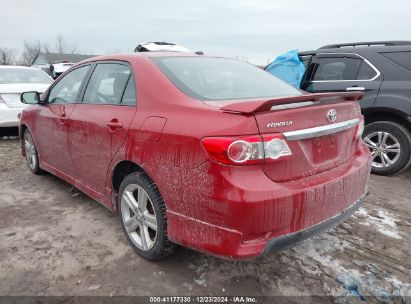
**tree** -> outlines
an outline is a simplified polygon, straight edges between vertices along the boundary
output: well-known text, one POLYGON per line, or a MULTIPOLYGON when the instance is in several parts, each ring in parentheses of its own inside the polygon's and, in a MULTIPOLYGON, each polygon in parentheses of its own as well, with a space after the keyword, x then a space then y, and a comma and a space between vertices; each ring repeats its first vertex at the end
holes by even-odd
MULTIPOLYGON (((78 53, 78 47, 76 42, 72 42, 70 46, 69 44, 62 34, 61 33, 57 35, 55 39, 56 40, 55 47, 55 52, 61 54, 65 53, 76 54, 78 53)), ((44 49, 44 44, 43 47, 44 49)))
POLYGON ((28 41, 24 41, 23 48, 23 50, 21 60, 21 64, 28 66, 30 66, 35 58, 36 58, 41 51, 42 50, 41 43, 38 39, 37 41, 31 41, 33 42, 28 41))
POLYGON ((42 52, 48 53, 52 53, 53 52, 51 46, 50 48, 49 44, 45 43, 42 43, 41 48, 42 48, 42 52))
POLYGON ((72 42, 71 49, 70 53, 73 54, 78 54, 78 47, 76 42, 72 42))
POLYGON ((40 40, 32 41, 24 41, 22 54, 21 55, 21 59, 19 62, 20 64, 30 66, 34 60, 40 52, 49 53, 57 53, 62 54, 66 53, 77 54, 79 53, 76 42, 72 42, 71 45, 69 44, 62 34, 58 34, 55 39, 54 47, 47 43, 41 42, 40 40))
POLYGON ((15 60, 15 57, 14 50, 7 48, 0 48, 0 65, 10 65, 14 64, 15 60))
POLYGON ((66 52, 67 50, 67 43, 65 39, 62 35, 61 33, 56 36, 56 41, 55 48, 57 53, 61 54, 66 52))

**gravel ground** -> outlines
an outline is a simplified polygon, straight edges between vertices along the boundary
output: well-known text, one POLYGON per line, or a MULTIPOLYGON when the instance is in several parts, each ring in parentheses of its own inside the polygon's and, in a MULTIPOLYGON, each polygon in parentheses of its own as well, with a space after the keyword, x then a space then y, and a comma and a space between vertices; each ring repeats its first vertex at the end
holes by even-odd
POLYGON ((352 295, 359 297, 375 297, 379 300, 386 300, 389 295, 399 295, 398 302, 404 301, 406 295, 411 296, 411 169, 399 175, 391 177, 372 176, 369 185, 370 193, 361 209, 345 223, 327 233, 293 248, 270 256, 266 258, 248 262, 236 262, 223 260, 182 248, 173 256, 157 263, 149 262, 139 257, 128 244, 121 229, 119 218, 97 203, 74 189, 66 183, 50 175, 36 176, 30 173, 20 153, 18 139, 0 139, 0 295, 213 295, 246 295, 250 296, 269 295, 352 295))

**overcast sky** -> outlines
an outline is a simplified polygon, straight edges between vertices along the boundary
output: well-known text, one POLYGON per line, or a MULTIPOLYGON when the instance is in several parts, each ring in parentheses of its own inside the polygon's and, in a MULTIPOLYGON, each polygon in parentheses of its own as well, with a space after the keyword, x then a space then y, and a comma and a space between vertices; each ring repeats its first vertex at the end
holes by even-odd
POLYGON ((206 53, 234 57, 238 56, 258 64, 264 64, 279 54, 292 49, 307 50, 331 43, 371 40, 411 40, 411 0, 390 1, 376 0, 357 1, 353 0, 336 1, 316 0, 309 1, 297 0, 278 1, 248 0, 182 0, 157 1, 119 0, 112 1, 98 0, 0 0, 0 46, 20 50, 24 40, 40 40, 53 45, 56 35, 61 33, 69 43, 75 41, 80 51, 84 53, 97 54, 132 51, 139 42, 148 41, 167 41, 180 44, 194 51, 202 50, 206 53))

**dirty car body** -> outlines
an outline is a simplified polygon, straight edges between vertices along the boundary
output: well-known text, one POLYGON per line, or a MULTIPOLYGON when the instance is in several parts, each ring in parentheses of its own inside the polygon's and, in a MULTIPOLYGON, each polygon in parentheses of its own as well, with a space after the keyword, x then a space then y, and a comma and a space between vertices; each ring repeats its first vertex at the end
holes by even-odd
POLYGON ((173 251, 171 244, 178 244, 218 256, 236 259, 254 258, 290 246, 338 224, 357 209, 366 190, 370 169, 370 153, 361 140, 363 121, 358 102, 363 94, 357 92, 347 93, 307 94, 295 89, 256 67, 235 60, 184 53, 156 53, 101 56, 80 63, 61 76, 36 104, 25 110, 21 116, 20 127, 23 154, 31 153, 24 134, 31 134, 38 158, 38 167, 63 179, 113 211, 119 210, 128 240, 142 256, 153 260, 164 257, 173 251), (69 101, 56 97, 71 73, 76 80, 69 101), (124 80, 118 100, 114 98, 119 87, 117 79, 126 69, 128 80, 124 80), (114 80, 99 78, 105 68, 114 80), (132 207, 129 198, 138 206, 144 200, 144 210, 132 207), (98 82, 99 95, 90 94, 98 82))

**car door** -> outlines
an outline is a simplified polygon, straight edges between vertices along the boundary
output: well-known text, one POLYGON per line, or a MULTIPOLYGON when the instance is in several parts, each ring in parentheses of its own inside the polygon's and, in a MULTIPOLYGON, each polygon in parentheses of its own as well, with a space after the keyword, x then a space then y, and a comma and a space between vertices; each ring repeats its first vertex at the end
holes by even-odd
POLYGON ((72 128, 70 117, 80 97, 80 90, 83 82, 91 65, 83 65, 71 71, 63 77, 49 89, 46 99, 46 103, 40 109, 37 120, 35 122, 35 139, 44 165, 52 169, 62 172, 66 175, 71 176, 72 172, 72 161, 69 154, 69 141, 68 143, 69 134, 72 128))
POLYGON ((309 65, 303 78, 301 88, 308 92, 315 93, 339 91, 359 91, 364 92, 364 97, 360 104, 362 108, 366 108, 372 106, 378 94, 382 81, 382 76, 375 66, 361 56, 356 54, 348 53, 320 53, 312 57, 309 65))
POLYGON ((123 62, 103 62, 96 63, 83 94, 82 103, 78 104, 72 113, 70 119, 73 125, 73 131, 70 135, 70 152, 74 167, 74 175, 77 181, 92 191, 95 196, 100 196, 104 193, 107 170, 114 155, 124 142, 130 125, 136 111, 135 84, 130 65, 123 62))

